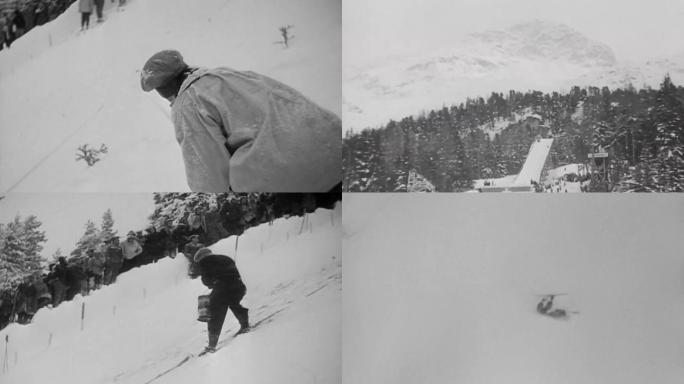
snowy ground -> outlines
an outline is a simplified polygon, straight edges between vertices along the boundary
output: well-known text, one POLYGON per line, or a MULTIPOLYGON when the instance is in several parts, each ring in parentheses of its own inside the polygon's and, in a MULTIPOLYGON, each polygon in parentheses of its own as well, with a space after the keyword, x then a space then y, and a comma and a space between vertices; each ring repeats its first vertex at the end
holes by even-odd
MULTIPOLYGON (((208 383, 223 382, 246 383, 339 383, 341 375, 341 206, 332 211, 320 209, 305 221, 300 217, 276 220, 272 227, 266 224, 249 230, 239 238, 236 255, 234 236, 219 242, 211 249, 235 258, 249 291, 242 304, 249 308, 252 323, 277 312, 273 319, 249 333, 230 341, 238 325, 229 311, 219 344, 230 339, 229 344, 215 353, 191 361, 154 383, 208 383)), ((187 267, 183 255, 173 259, 162 259, 159 263, 142 267, 122 275, 116 284, 97 291, 85 298, 79 297, 56 308, 38 311, 31 326, 12 325, 0 332, 2 343, 9 335, 8 372, 0 375, 2 384, 46 383, 50 382, 79 384, 143 383, 174 365, 190 353, 201 351, 206 342, 206 325, 197 321, 197 296, 208 291, 199 281, 186 278, 187 267), (85 304, 85 321, 81 327, 81 304, 85 304)))
POLYGON ((680 383, 684 374, 684 264, 681 255, 684 224, 684 197, 676 195, 641 196, 627 195, 593 196, 588 200, 585 195, 430 195, 388 194, 344 194, 343 333, 343 384, 381 383, 506 383, 603 384, 680 383), (580 313, 564 321, 541 316, 535 310, 539 293, 568 293, 559 304, 580 313))
POLYGON ((337 0, 294 0, 285 2, 272 0, 203 0, 201 4, 180 0, 130 0, 123 12, 117 12, 115 5, 105 1, 105 22, 99 25, 92 20, 93 29, 80 33, 78 3, 74 4, 56 20, 32 30, 15 42, 9 50, 0 51, 0 188, 1 192, 139 192, 187 190, 182 159, 169 117, 169 104, 155 93, 142 93, 139 83, 139 70, 148 58, 159 50, 172 48, 180 50, 189 64, 208 67, 223 66, 259 72, 292 86, 322 106, 339 115, 341 107, 341 2, 337 0), (109 150, 100 162, 91 167, 75 160, 76 148, 84 143, 96 148, 105 143, 109 150), (280 40, 278 27, 292 25, 291 33, 295 36, 289 49, 273 43, 280 40))

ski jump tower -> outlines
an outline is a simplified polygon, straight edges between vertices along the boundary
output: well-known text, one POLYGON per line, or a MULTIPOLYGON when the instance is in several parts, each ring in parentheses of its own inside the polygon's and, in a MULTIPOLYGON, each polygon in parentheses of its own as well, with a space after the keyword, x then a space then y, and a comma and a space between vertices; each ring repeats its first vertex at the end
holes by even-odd
POLYGON ((610 187, 610 183, 608 170, 609 166, 609 153, 599 146, 596 152, 588 154, 589 168, 592 179, 592 183, 596 183, 603 186, 608 191, 610 187))

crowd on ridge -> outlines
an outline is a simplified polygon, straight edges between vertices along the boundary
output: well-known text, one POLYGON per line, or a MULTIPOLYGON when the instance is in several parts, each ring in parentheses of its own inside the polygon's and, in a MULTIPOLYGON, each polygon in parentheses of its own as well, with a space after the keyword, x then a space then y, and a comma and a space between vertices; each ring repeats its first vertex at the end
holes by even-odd
POLYGON ((12 322, 23 324, 30 323, 35 313, 40 309, 46 307, 56 307, 65 301, 71 300, 77 295, 87 296, 92 291, 114 283, 119 275, 134 268, 155 262, 166 257, 175 258, 178 253, 183 253, 188 260, 190 267, 188 273, 193 279, 199 275, 193 257, 198 250, 205 247, 207 234, 201 226, 194 228, 182 225, 174 228, 168 224, 161 228, 150 227, 144 232, 129 231, 124 240, 120 241, 120 236, 112 236, 104 240, 103 244, 88 248, 83 255, 77 250, 69 257, 59 257, 57 261, 50 264, 48 273, 36 273, 25 278, 14 294, 8 292, 0 293, 0 329, 12 322))

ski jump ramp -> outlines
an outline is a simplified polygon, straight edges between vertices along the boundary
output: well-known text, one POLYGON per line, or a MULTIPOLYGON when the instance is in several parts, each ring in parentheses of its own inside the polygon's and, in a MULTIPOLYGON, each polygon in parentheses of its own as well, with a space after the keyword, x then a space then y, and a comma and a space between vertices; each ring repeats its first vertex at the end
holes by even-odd
POLYGON ((531 144, 529 152, 519 174, 517 175, 512 175, 496 179, 484 179, 475 181, 475 188, 482 192, 529 192, 534 191, 532 182, 540 183, 541 174, 554 139, 549 139, 537 139, 531 144), (488 180, 489 184, 483 184, 488 180))
POLYGON ((513 184, 513 187, 530 186, 532 181, 539 183, 542 171, 550 150, 553 141, 552 137, 548 139, 539 139, 534 141, 531 146, 528 155, 520 172, 517 176, 513 184))

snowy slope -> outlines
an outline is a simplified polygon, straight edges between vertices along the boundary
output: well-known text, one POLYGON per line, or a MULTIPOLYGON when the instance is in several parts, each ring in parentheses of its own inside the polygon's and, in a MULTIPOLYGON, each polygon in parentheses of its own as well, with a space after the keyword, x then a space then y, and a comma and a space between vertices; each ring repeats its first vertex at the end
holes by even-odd
POLYGON ((346 194, 344 202, 343 363, 345 384, 389 383, 468 383, 639 384, 644 383, 679 384, 684 376, 684 322, 684 261, 681 256, 684 221, 684 198, 680 196, 596 196, 590 200, 581 195, 464 195, 442 194, 429 197, 405 194, 346 194), (550 319, 536 314, 537 294, 568 293, 558 304, 581 313, 566 321, 550 319))
POLYGON ((121 13, 107 0, 105 22, 84 33, 79 33, 79 15, 76 3, 56 20, 32 30, 0 55, 0 191, 145 192, 164 190, 187 190, 182 160, 169 117, 168 103, 156 94, 142 92, 139 83, 139 70, 147 59, 158 50, 173 48, 180 50, 189 64, 208 67, 223 66, 259 72, 289 84, 325 108, 340 115, 341 95, 341 6, 339 0, 204 0, 200 3, 181 0, 131 0, 121 13), (76 148, 84 143, 98 148, 103 142, 110 149, 102 161, 90 168, 83 162, 75 162, 76 148), (290 24, 295 37, 289 50, 274 42, 280 40, 278 27, 290 24))
POLYGON ((524 164, 514 183, 517 186, 529 186, 532 180, 539 184, 541 173, 547 158, 554 139, 539 139, 532 143, 524 164))
MULTIPOLYGON (((341 374, 340 271, 341 253, 341 209, 339 205, 334 211, 320 209, 306 218, 277 219, 272 226, 266 224, 249 230, 239 238, 236 255, 234 236, 210 247, 215 251, 235 258, 248 290, 242 304, 249 308, 251 321, 256 322, 271 314, 277 313, 271 320, 251 332, 230 340, 239 325, 229 312, 219 343, 229 340, 229 344, 214 354, 190 361, 178 369, 160 378, 154 383, 209 383, 220 382, 261 383, 339 383, 341 374)), ((145 266, 122 275, 116 284, 97 291, 85 298, 80 297, 55 309, 38 311, 31 326, 12 325, 0 332, 3 341, 9 336, 9 372, 0 376, 2 384, 19 384, 53 382, 78 384, 143 383, 176 364, 191 352, 200 352, 207 341, 206 325, 197 321, 197 296, 207 291, 200 281, 186 278, 187 268, 185 258, 180 254, 176 259, 163 259, 157 264, 145 266), (81 332, 81 303, 85 303, 85 323, 81 332)))
POLYGON ((359 130, 384 124, 390 119, 397 119, 426 110, 463 102, 468 98, 487 97, 491 92, 526 91, 530 89, 545 91, 564 91, 575 85, 611 86, 616 87, 631 83, 636 87, 657 86, 669 71, 676 84, 684 81, 684 56, 677 55, 644 63, 619 62, 609 46, 593 40, 564 24, 536 20, 502 29, 473 33, 462 38, 454 37, 451 48, 411 55, 397 55, 362 66, 344 65, 343 70, 344 86, 343 122, 346 130, 359 130))

